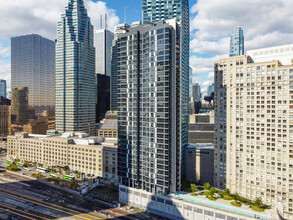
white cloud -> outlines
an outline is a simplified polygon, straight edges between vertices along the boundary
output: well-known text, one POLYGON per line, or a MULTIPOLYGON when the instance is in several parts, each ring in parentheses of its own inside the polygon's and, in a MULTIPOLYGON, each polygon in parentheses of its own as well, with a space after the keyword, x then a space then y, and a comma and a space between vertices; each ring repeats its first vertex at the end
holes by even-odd
POLYGON ((9 89, 11 84, 10 79, 10 73, 11 69, 10 64, 6 63, 4 63, 4 62, 0 60, 0 79, 3 79, 7 81, 7 86, 9 89))
POLYGON ((10 47, 3 47, 1 43, 0 44, 0 56, 5 57, 9 57, 10 55, 10 47))
POLYGON ((209 72, 207 78, 208 79, 214 79, 214 72, 209 72))
POLYGON ((206 78, 212 79, 213 65, 215 60, 226 56, 229 52, 229 37, 232 30, 235 25, 242 27, 244 31, 245 43, 245 50, 293 43, 293 22, 293 15, 291 11, 293 0, 268 0, 264 1, 260 0, 209 0, 199 0, 191 7, 191 51, 197 54, 190 57, 190 64, 193 69, 193 74, 197 75, 204 73, 208 74, 206 78), (202 54, 207 54, 212 55, 215 57, 203 58, 202 54))
MULTIPOLYGON (((57 22, 61 19, 61 15, 64 11, 68 1, 66 0, 49 0, 51 1, 43 0, 14 0, 12 1, 0 0, 1 5, 0 10, 0 18, 1 22, 0 31, 0 39, 5 40, 9 40, 13 36, 35 33, 39 34, 52 40, 56 38, 56 30, 57 22)), ((119 23, 119 18, 115 15, 115 10, 108 8, 105 2, 101 1, 95 2, 95 3, 89 0, 85 0, 85 4, 92 22, 99 29, 100 13, 104 16, 105 12, 108 16, 108 24, 109 29, 113 31, 115 26, 119 23)))

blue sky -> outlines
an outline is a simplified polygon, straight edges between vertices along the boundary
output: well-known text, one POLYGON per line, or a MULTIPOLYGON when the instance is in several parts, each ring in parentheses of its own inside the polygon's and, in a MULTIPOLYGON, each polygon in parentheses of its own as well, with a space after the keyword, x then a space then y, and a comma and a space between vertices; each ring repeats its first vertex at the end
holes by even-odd
MULTIPOLYGON (((229 52, 229 36, 231 31, 235 25, 240 26, 244 29, 245 43, 245 50, 293 43, 293 21, 293 14, 290 9, 292 8, 293 0, 268 0, 264 1, 246 0, 235 0, 190 0, 190 16, 191 38, 190 46, 191 50, 190 57, 190 65, 193 71, 193 82, 199 82, 204 89, 213 82, 213 64, 215 60, 227 56, 229 52)), ((60 16, 68 0, 50 0, 50 5, 47 0, 0 0, 0 78, 8 80, 8 86, 10 86, 10 38, 13 36, 35 33, 48 38, 54 40, 56 36, 56 23, 60 20, 60 16)), ((140 20, 142 16, 141 9, 141 0, 106 0, 102 1, 94 0, 84 0, 89 15, 94 26, 98 29, 100 15, 107 13, 108 17, 109 29, 113 30, 116 25, 124 22, 124 11, 126 7, 126 19, 127 23, 140 20)))

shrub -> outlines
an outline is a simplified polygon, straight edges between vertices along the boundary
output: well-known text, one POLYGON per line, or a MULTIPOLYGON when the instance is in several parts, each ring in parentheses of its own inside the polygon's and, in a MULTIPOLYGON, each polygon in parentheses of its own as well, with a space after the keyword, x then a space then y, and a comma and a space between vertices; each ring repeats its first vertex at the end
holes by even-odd
POLYGON ((230 203, 234 206, 241 207, 243 205, 239 202, 233 201, 230 203))
POLYGON ((213 201, 218 200, 212 196, 209 196, 208 199, 213 201))
POLYGON ((228 195, 224 195, 222 198, 222 199, 227 200, 233 200, 233 198, 232 197, 228 195))
POLYGON ((201 191, 204 190, 204 187, 200 186, 196 188, 201 191))
POLYGON ((256 205, 255 205, 250 208, 253 210, 259 212, 264 212, 264 208, 260 207, 256 205))
POLYGON ((45 177, 40 173, 33 173, 32 176, 38 179, 44 179, 45 177))
POLYGON ((204 191, 203 190, 202 195, 210 196, 211 194, 211 192, 209 191, 204 191))
POLYGON ((232 194, 231 193, 229 189, 227 187, 224 192, 228 195, 232 194))
POLYGON ((21 169, 14 164, 12 164, 8 166, 4 169, 11 171, 20 171, 21 169))
POLYGON ((198 196, 198 194, 196 193, 191 193, 192 196, 198 196))
POLYGON ((196 184, 191 184, 190 186, 191 190, 193 193, 197 191, 197 189, 196 184))

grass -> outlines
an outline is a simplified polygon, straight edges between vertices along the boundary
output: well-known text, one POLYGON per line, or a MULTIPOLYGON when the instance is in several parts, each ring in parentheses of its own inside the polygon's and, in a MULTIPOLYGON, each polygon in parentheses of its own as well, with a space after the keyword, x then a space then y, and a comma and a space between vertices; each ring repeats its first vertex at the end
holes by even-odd
POLYGON ((218 200, 217 199, 217 198, 212 197, 214 196, 209 196, 208 199, 214 201, 218 200))
POLYGON ((232 197, 228 195, 224 195, 222 198, 222 199, 227 200, 233 200, 233 197, 232 197))
POLYGON ((259 212, 264 212, 264 208, 254 205, 250 208, 253 210, 259 212))
POLYGON ((239 202, 233 201, 232 200, 231 205, 239 207, 241 207, 243 205, 239 202))
POLYGON ((94 198, 105 201, 111 203, 114 201, 118 201, 119 199, 119 191, 118 187, 113 184, 109 184, 109 185, 102 186, 98 186, 88 193, 88 195, 94 198))
POLYGON ((212 195, 211 194, 211 192, 209 191, 204 191, 200 193, 203 195, 208 196, 212 195))
POLYGON ((198 196, 198 194, 196 193, 191 193, 190 195, 194 196, 198 196))

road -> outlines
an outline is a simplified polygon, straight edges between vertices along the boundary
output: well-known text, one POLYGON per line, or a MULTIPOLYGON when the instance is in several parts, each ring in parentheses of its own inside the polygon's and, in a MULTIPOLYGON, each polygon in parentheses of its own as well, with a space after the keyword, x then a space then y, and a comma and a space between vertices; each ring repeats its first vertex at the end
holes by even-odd
POLYGON ((133 214, 124 211, 120 209, 112 208, 106 206, 99 203, 95 203, 87 201, 81 196, 75 196, 65 192, 43 184, 36 181, 32 178, 8 172, 0 172, 0 219, 68 219, 72 220, 79 219, 85 219, 89 220, 96 219, 128 219, 132 220, 141 219, 162 219, 156 217, 150 216, 149 213, 133 214))

